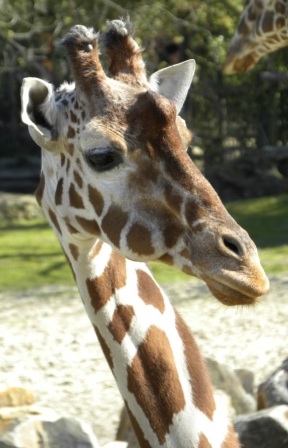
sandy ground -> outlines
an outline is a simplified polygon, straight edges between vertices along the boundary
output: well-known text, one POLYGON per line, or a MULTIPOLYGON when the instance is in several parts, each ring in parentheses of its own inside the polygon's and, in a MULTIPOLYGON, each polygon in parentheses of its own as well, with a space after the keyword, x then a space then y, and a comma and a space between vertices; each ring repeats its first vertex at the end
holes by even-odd
MULTIPOLYGON (((84 310, 76 288, 59 287, 49 287, 20 293, 0 293, 0 390, 15 386, 22 386, 34 391, 39 404, 52 408, 63 416, 75 416, 91 425, 98 439, 100 444, 113 440, 118 422, 122 401, 110 372, 84 310)), ((205 285, 197 281, 190 281, 165 288, 172 301, 190 326, 201 348, 203 354, 236 368, 247 368, 254 371, 257 384, 267 377, 288 355, 288 276, 271 278, 271 292, 254 308, 226 308, 213 299, 205 285)))

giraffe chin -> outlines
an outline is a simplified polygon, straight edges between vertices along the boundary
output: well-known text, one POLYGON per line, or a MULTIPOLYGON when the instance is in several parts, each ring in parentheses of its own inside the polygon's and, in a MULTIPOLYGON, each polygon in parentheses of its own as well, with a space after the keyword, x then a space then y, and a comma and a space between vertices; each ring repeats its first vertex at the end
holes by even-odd
POLYGON ((245 294, 228 286, 224 284, 211 279, 207 280, 205 279, 207 285, 209 289, 214 296, 216 298, 222 303, 227 306, 246 305, 253 305, 257 303, 259 296, 253 296, 245 294))

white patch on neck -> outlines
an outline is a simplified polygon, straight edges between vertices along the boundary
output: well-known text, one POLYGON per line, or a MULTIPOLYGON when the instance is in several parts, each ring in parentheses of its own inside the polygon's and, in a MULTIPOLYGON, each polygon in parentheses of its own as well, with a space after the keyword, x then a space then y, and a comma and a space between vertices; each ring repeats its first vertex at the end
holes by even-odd
POLYGON ((112 250, 111 246, 108 244, 103 244, 98 255, 97 256, 97 262, 95 263, 91 263, 90 274, 90 279, 95 279, 96 277, 100 277, 104 272, 104 271, 108 264, 111 256, 112 250))

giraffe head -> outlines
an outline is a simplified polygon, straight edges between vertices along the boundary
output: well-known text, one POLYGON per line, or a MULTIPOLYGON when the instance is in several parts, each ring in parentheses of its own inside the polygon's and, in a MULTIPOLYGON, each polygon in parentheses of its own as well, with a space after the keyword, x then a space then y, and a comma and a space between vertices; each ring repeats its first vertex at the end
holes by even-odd
POLYGON ((261 57, 282 47, 288 45, 288 3, 284 0, 247 0, 245 9, 240 17, 237 29, 231 41, 228 55, 223 67, 224 74, 229 74, 245 72, 253 68, 261 57))
POLYGON ((188 274, 204 279, 215 296, 226 304, 251 304, 268 289, 268 281, 260 264, 256 248, 246 232, 230 216, 214 190, 188 156, 186 150, 191 136, 183 121, 178 115, 191 83, 195 67, 194 61, 188 61, 157 72, 147 80, 140 50, 131 35, 129 22, 112 21, 100 39, 92 31, 82 26, 75 26, 64 40, 75 78, 75 85, 63 85, 56 93, 50 84, 36 78, 26 78, 22 88, 22 119, 28 125, 31 136, 42 149, 42 176, 38 193, 38 201, 54 226, 60 240, 70 240, 81 248, 98 238, 108 243, 117 251, 127 258, 138 261, 159 260, 177 267, 188 274), (98 40, 102 45, 110 64, 106 74, 99 60, 98 40))

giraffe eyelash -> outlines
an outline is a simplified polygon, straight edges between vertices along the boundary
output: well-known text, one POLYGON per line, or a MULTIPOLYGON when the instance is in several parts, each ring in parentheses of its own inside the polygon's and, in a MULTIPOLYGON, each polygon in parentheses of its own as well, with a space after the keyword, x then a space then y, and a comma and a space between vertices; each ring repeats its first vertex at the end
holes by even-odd
POLYGON ((119 152, 112 148, 94 148, 89 150, 88 150, 85 156, 88 163, 92 169, 98 172, 102 172, 111 170, 122 163, 123 163, 123 158, 119 152))

